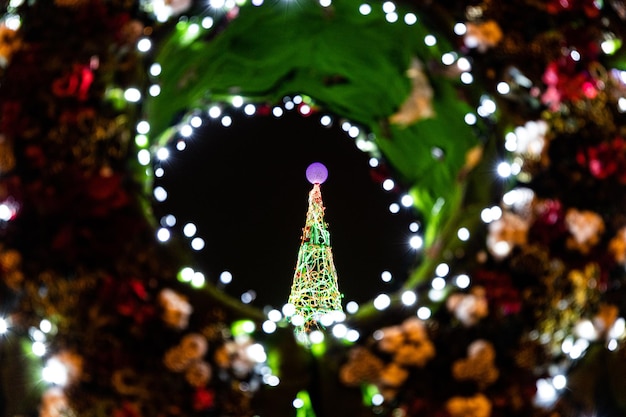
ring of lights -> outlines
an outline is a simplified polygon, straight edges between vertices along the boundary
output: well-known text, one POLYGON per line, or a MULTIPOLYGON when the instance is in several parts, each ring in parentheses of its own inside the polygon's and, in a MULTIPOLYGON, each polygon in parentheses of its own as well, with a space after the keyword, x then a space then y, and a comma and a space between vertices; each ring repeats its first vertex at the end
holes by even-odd
MULTIPOLYGON (((344 129, 362 151, 369 152, 374 160, 384 158, 405 183, 411 184, 408 197, 423 217, 426 225, 421 238, 426 249, 440 245, 445 230, 452 234, 454 214, 463 203, 468 154, 479 144, 475 132, 478 119, 467 102, 458 98, 458 91, 463 83, 461 75, 468 74, 467 61, 459 57, 447 41, 432 34, 417 14, 388 2, 380 9, 351 0, 338 3, 306 2, 291 8, 282 3, 266 4, 259 2, 229 9, 214 10, 214 15, 180 20, 169 38, 162 43, 150 70, 150 97, 146 102, 146 117, 137 125, 138 160, 145 167, 157 161, 155 172, 146 171, 146 182, 162 173, 158 165, 165 145, 176 139, 181 148, 206 116, 217 119, 227 128, 232 122, 229 112, 242 110, 249 116, 255 115, 259 108, 267 108, 276 117, 294 108, 306 116, 313 108, 324 110, 320 123, 327 123, 335 116, 345 121, 344 129), (265 36, 254 36, 260 30, 265 36)), ((431 274, 437 261, 428 257, 404 283, 405 290, 414 288, 431 274)), ((228 299, 227 303, 260 318, 262 314, 243 307, 238 300, 228 299)), ((197 275, 197 283, 217 295, 217 289, 197 275)), ((365 305, 358 314, 364 317, 374 310, 365 305)), ((161 240, 167 240, 170 231, 160 228, 161 240)), ((185 280, 195 283, 187 270, 185 280)))

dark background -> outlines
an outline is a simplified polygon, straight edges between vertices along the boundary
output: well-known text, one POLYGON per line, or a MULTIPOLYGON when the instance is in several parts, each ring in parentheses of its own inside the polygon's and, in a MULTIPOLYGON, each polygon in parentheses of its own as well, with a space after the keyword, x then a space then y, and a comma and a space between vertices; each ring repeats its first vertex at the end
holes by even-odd
POLYGON ((400 213, 393 215, 388 211, 389 203, 399 202, 402 189, 396 177, 397 190, 386 192, 379 181, 385 178, 384 167, 374 170, 368 165, 369 155, 357 149, 354 141, 340 128, 340 121, 335 119, 331 128, 319 124, 320 115, 302 116, 292 110, 279 119, 273 116, 249 117, 240 112, 232 113, 233 124, 225 129, 218 121, 207 118, 181 153, 172 146, 169 159, 163 164, 166 174, 156 180, 155 185, 162 185, 168 192, 168 199, 154 208, 158 216, 170 213, 176 215, 177 223, 173 230, 182 236, 182 226, 188 222, 196 223, 199 235, 206 241, 206 248, 193 254, 198 265, 191 265, 194 269, 202 271, 210 282, 218 283, 219 274, 225 269, 232 273, 233 281, 223 289, 236 298, 249 289, 256 292, 255 305, 281 307, 288 298, 308 205, 308 194, 312 187, 305 177, 305 170, 310 163, 318 161, 325 164, 330 175, 321 188, 340 290, 344 295, 344 306, 347 301, 365 302, 381 292, 397 288, 414 264, 416 253, 408 245, 410 223, 417 219, 414 210, 403 207, 400 213), (393 280, 388 283, 382 282, 380 276, 385 269, 393 273, 393 280))

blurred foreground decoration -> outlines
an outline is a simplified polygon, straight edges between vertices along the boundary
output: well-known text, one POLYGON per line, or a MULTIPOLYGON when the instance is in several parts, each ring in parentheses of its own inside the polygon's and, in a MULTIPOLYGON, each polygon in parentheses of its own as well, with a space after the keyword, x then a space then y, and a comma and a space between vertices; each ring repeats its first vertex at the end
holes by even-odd
POLYGON ((626 8, 622 1, 519 1, 500 2, 322 3, 205 6, 188 2, 11 2, 5 6, 0 35, 1 94, 0 155, 1 390, 0 409, 4 416, 302 415, 579 416, 621 416, 626 413, 624 373, 626 228, 625 201, 626 52, 623 47, 626 8), (303 94, 297 111, 330 112, 358 127, 354 138, 410 188, 410 197, 424 219, 423 245, 413 274, 398 293, 381 294, 333 327, 309 353, 297 347, 279 309, 265 311, 226 298, 202 273, 189 267, 187 249, 161 232, 151 214, 151 165, 159 145, 193 128, 194 112, 252 104, 256 116, 270 115, 285 95, 303 94))

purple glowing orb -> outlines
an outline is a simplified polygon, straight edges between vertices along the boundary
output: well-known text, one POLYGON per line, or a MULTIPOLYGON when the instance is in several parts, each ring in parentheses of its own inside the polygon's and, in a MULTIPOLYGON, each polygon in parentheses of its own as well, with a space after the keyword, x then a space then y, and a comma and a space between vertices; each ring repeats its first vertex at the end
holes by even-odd
POLYGON ((324 164, 318 162, 314 162, 307 167, 306 172, 306 177, 308 181, 312 184, 321 184, 325 182, 328 177, 328 171, 324 164))

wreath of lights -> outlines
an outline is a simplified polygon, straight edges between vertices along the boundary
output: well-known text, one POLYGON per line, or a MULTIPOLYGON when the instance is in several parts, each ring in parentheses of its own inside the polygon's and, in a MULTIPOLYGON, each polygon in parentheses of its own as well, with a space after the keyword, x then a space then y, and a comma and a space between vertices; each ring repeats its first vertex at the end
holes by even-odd
MULTIPOLYGON (((207 117, 226 129, 233 123, 232 112, 241 112, 250 117, 255 117, 258 106, 267 110, 268 104, 237 94, 233 94, 218 101, 206 103, 202 108, 190 110, 175 126, 170 128, 156 140, 156 146, 148 146, 154 140, 149 138, 152 128, 147 119, 137 125, 136 143, 140 148, 137 157, 140 164, 147 167, 153 164, 154 172, 148 174, 160 177, 166 172, 161 162, 168 159, 173 142, 178 151, 185 150, 186 142, 202 124, 207 117)), ((295 111, 304 116, 319 112, 319 124, 328 128, 338 121, 348 137, 354 140, 358 149, 370 155, 369 166, 374 169, 381 163, 382 153, 377 144, 378 138, 368 127, 325 111, 307 93, 285 96, 275 104, 269 104, 271 115, 279 120, 286 112, 295 111)), ((202 36, 202 32, 211 30, 217 21, 232 14, 237 14, 239 6, 233 3, 211 2, 212 15, 199 19, 179 20, 177 28, 180 32, 180 41, 185 43, 202 36)), ((379 294, 365 310, 383 311, 393 304, 410 306, 416 303, 417 295, 414 288, 418 280, 414 277, 399 295, 379 294)), ((460 84, 471 85, 473 80, 470 61, 450 50, 440 54, 440 62, 457 72, 460 84)), ((402 24, 409 27, 419 24, 417 15, 410 11, 404 11, 391 1, 382 4, 382 17, 389 25, 402 24)), ((449 274, 449 267, 445 262, 437 267, 437 275, 428 294, 431 302, 437 303, 445 298, 447 281, 443 278, 449 274)), ((468 112, 462 116, 467 126, 476 126, 480 117, 489 118, 495 111, 495 102, 487 96, 483 96, 475 113, 468 112)), ((191 248, 196 251, 204 248, 204 242, 195 224, 189 223, 182 226, 191 248)), ((180 278, 198 288, 208 285, 204 273, 188 267, 181 271, 180 278)), ((177 220, 171 215, 167 215, 160 220, 161 226, 157 231, 157 238, 163 242, 169 240, 177 220)), ((420 251, 424 244, 424 238, 418 222, 412 222, 408 227, 412 235, 407 243, 412 250, 420 251)), ((393 215, 403 208, 419 208, 410 192, 402 192, 397 202, 390 205, 389 210, 393 215)), ((148 89, 151 96, 156 97, 161 93, 161 64, 155 62, 148 67, 154 83, 148 89)), ((365 19, 375 12, 371 4, 363 3, 354 11, 365 19)), ((422 38, 425 47, 438 48, 439 41, 435 35, 429 32, 422 38)), ((272 320, 265 316, 267 329, 275 329, 269 322, 285 319, 277 308, 271 308, 272 320)), ((162 203, 167 197, 167 190, 159 186, 152 190, 155 200, 162 203)), ((381 183, 383 190, 390 192, 398 190, 394 178, 387 178, 381 183)), ((171 17, 172 10, 164 8, 152 11, 163 22, 171 17)), ((463 226, 458 229, 457 236, 460 242, 469 240, 470 234, 468 227, 463 226)), ((430 317, 432 305, 419 307, 419 316, 424 319, 430 317)), ((418 67, 408 71, 408 77, 423 82, 418 67)), ((360 308, 356 302, 349 302, 346 307, 349 314, 356 314, 360 308)), ((454 278, 461 289, 469 286, 466 275, 462 274, 460 278, 454 278)), ((431 150, 433 160, 442 157, 444 150, 434 146, 431 150)), ((233 277, 227 270, 219 278, 222 284, 230 283, 233 277)), ((258 0, 250 5, 255 8, 277 7, 258 0)), ((330 2, 319 2, 319 7, 332 11, 334 4, 330 2)), ((147 52, 150 48, 150 41, 146 38, 138 42, 147 52)), ((463 24, 457 24, 454 31, 462 36, 466 30, 463 24)), ((243 293, 242 299, 245 304, 251 302, 253 297, 243 293)), ((383 281, 390 279, 389 274, 384 272, 380 275, 383 281)), ((355 333, 351 333, 351 341, 355 341, 355 333)), ((425 90, 430 87, 421 85, 425 90)), ((157 128, 157 134, 163 129, 157 128)), ((438 204, 444 204, 442 199, 438 204)))
MULTIPOLYGON (((138 159, 142 165, 152 164, 154 178, 161 178, 170 168, 166 166, 172 152, 184 152, 187 147, 186 142, 197 136, 196 130, 211 122, 218 122, 216 129, 227 128, 232 125, 234 112, 241 112, 250 117, 267 117, 256 116, 257 108, 252 102, 244 105, 240 97, 235 97, 233 106, 222 103, 211 104, 204 112, 196 112, 181 124, 176 134, 166 144, 157 147, 149 154, 143 150, 139 151, 138 159)), ((339 123, 348 140, 353 139, 358 149, 369 155, 369 167, 374 170, 379 166, 382 157, 374 142, 364 133, 363 127, 319 111, 310 97, 297 95, 293 97, 284 97, 281 105, 274 106, 271 110, 273 117, 278 120, 287 112, 296 111, 303 117, 314 115, 322 127, 331 128, 334 123, 339 123)), ((193 251, 203 251, 205 244, 202 233, 193 221, 180 225, 174 214, 165 214, 159 220, 159 226, 156 232, 156 237, 161 243, 169 242, 173 235, 183 236, 193 251)), ((180 271, 179 279, 199 289, 212 284, 207 282, 205 274, 197 268, 189 266, 180 271)), ((406 241, 407 249, 417 252, 422 248, 423 238, 420 233, 420 222, 415 219, 405 226, 411 235, 406 241)), ((273 306, 268 312, 263 328, 268 334, 276 329, 275 323, 285 323, 285 306, 273 306)), ((390 204, 388 208, 390 215, 398 214, 402 210, 410 210, 413 206, 413 199, 407 191, 399 194, 397 201, 390 204)), ((394 178, 385 178, 381 183, 381 190, 398 196, 398 186, 394 178)), ((154 199, 158 204, 167 201, 168 191, 159 185, 152 189, 154 199)), ((379 311, 391 305, 391 297, 382 293, 375 301, 375 306, 379 311)), ((417 296, 413 291, 407 290, 401 298, 404 305, 409 306, 416 302, 417 296)), ((229 285, 234 277, 227 269, 219 274, 219 285, 229 285)), ((251 304, 255 298, 248 290, 240 296, 242 304, 251 304)), ((356 301, 347 301, 346 308, 352 314, 356 313, 360 307, 356 301)), ((393 277, 389 271, 383 270, 379 278, 384 282, 390 282, 393 277)), ((351 331, 349 340, 355 342, 355 331, 351 331)), ((334 334, 349 334, 339 328, 334 334)), ((139 142, 144 139, 140 135, 139 142)))

